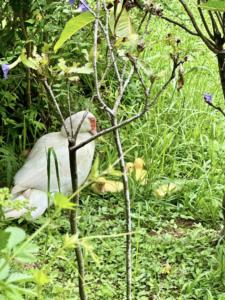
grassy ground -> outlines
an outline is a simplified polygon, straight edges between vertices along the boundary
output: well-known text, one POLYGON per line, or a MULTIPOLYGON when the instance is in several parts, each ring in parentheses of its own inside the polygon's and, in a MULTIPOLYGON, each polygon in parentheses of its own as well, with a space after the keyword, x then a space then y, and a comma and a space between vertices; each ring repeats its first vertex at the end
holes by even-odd
MULTIPOLYGON (((200 300, 225 299, 225 254, 222 244, 215 246, 215 240, 221 227, 221 207, 225 178, 224 173, 225 167, 223 157, 225 148, 224 137, 224 118, 204 103, 202 95, 205 91, 213 94, 213 101, 218 104, 222 104, 222 98, 217 71, 216 61, 199 40, 190 37, 175 29, 160 25, 154 21, 152 26, 157 29, 154 34, 159 41, 156 50, 147 49, 144 54, 153 66, 153 70, 164 70, 168 64, 168 54, 165 50, 166 46, 160 39, 170 32, 181 37, 183 48, 189 48, 190 61, 185 65, 185 87, 178 93, 173 83, 146 117, 121 130, 125 151, 136 145, 127 155, 127 161, 133 161, 135 157, 142 157, 145 161, 148 174, 148 185, 142 186, 133 180, 130 182, 132 198, 133 236, 133 277, 134 299, 141 300, 196 299, 200 300), (165 182, 174 182, 180 186, 179 192, 161 199, 157 198, 153 192, 154 187, 165 182)), ((86 190, 82 196, 82 207, 80 221, 80 230, 84 236, 101 235, 112 235, 108 238, 94 239, 88 242, 95 256, 91 255, 86 249, 85 258, 87 273, 87 290, 91 300, 124 299, 125 284, 124 255, 124 237, 112 236, 124 231, 124 216, 122 195, 97 196, 86 190)), ((48 271, 51 282, 43 289, 44 299, 78 299, 76 282, 77 272, 73 262, 73 251, 67 253, 67 260, 58 258, 48 271)), ((56 227, 52 227, 47 242, 45 232, 36 239, 41 248, 38 265, 42 266, 53 257, 61 242, 62 236, 68 230, 68 224, 63 214, 56 227)), ((101 168, 107 167, 108 161, 113 162, 116 157, 114 146, 106 138, 105 142, 100 142, 97 148, 102 162, 101 168)), ((141 99, 137 83, 133 82, 126 96, 127 114, 131 114, 136 108, 141 99)))

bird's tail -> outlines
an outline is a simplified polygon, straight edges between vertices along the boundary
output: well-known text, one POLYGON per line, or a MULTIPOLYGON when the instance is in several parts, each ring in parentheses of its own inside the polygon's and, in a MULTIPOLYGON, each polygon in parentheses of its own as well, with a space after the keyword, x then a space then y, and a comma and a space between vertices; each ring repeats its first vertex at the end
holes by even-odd
POLYGON ((9 207, 4 209, 4 214, 6 218, 10 218, 17 219, 21 217, 26 215, 30 215, 32 219, 35 219, 40 216, 44 213, 48 206, 48 200, 47 193, 36 189, 27 189, 27 190, 21 193, 13 194, 13 196, 12 200, 15 204, 12 209, 9 207), (23 204, 22 202, 24 202, 24 206, 23 204), (19 208, 15 208, 15 207, 15 206, 19 208))

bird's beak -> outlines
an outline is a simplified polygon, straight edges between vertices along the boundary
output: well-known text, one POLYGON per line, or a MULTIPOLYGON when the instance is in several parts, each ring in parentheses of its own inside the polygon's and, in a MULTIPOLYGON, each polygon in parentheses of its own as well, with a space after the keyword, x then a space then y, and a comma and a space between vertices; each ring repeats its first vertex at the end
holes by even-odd
POLYGON ((97 133, 96 119, 94 118, 89 118, 90 123, 91 127, 90 133, 94 135, 98 134, 97 133))

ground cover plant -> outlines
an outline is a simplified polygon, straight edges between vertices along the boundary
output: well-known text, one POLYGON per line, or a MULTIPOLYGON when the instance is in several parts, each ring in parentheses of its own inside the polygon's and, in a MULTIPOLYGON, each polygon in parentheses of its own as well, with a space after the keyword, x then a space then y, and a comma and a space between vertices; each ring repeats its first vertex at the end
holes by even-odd
MULTIPOLYGON (((156 106, 152 107, 150 113, 120 131, 127 161, 131 162, 140 156, 144 161, 147 172, 146 185, 135 179, 134 172, 129 178, 133 227, 133 299, 224 299, 224 256, 223 243, 217 245, 213 243, 217 238, 221 227, 222 213, 221 208, 224 180, 223 170, 224 134, 223 118, 217 111, 213 111, 204 103, 203 94, 208 93, 213 95, 213 100, 222 106, 222 93, 219 82, 218 71, 212 54, 206 50, 202 42, 183 33, 179 28, 171 26, 158 19, 152 19, 150 23, 150 35, 143 53, 143 61, 151 63, 153 74, 159 74, 160 80, 164 80, 168 74, 159 72, 163 70, 169 70, 171 48, 180 41, 179 50, 190 57, 185 64, 185 84, 178 93, 177 89, 179 82, 175 79, 160 98, 156 106), (162 192, 162 185, 174 184, 175 188, 170 192, 162 192)), ((86 269, 86 280, 85 285, 89 299, 125 299, 124 239, 124 213, 122 194, 116 193, 97 195, 87 188, 82 194, 82 208, 80 212, 79 226, 84 238, 79 241, 84 251, 84 258, 86 269)), ((36 269, 35 275, 21 279, 21 286, 35 293, 24 294, 25 300, 34 298, 43 299, 79 299, 77 281, 77 268, 74 262, 73 247, 78 242, 65 234, 70 231, 66 211, 59 212, 55 215, 52 209, 52 221, 47 230, 35 232, 50 221, 46 215, 32 223, 23 222, 19 225, 29 236, 33 237, 39 248, 35 263, 26 266, 26 273, 30 275, 36 269)), ((19 73, 27 77, 28 69, 20 64, 10 71, 8 81, 1 80, 3 98, 1 131, 2 135, 1 185, 9 187, 14 173, 23 160, 24 151, 46 130, 54 130, 60 123, 55 112, 49 121, 45 114, 47 110, 53 111, 53 107, 44 90, 36 81, 32 82, 33 103, 24 109, 22 104, 27 93, 27 84, 25 79, 12 89, 19 73), (15 108, 25 113, 13 112, 15 108)), ((54 91, 62 108, 66 110, 65 100, 70 85, 71 105, 78 110, 91 98, 93 87, 89 75, 83 75, 79 84, 72 84, 56 77, 57 82, 54 91)), ((74 7, 63 5, 58 2, 41 3, 41 8, 46 10, 46 21, 42 26, 50 26, 48 12, 55 11, 53 29, 65 27, 62 15, 68 20, 68 14, 73 14, 74 7)), ((98 167, 100 171, 104 170, 117 159, 115 147, 109 135, 98 142, 97 148, 101 163, 98 167)), ((123 104, 128 117, 134 113, 141 102, 141 88, 137 79, 133 79, 125 96, 123 104)), ((71 39, 64 49, 67 57, 71 60, 69 49, 76 49, 78 43, 83 40, 83 33, 71 39)), ((8 222, 1 220, 2 228, 10 226, 19 226, 16 222, 8 222)), ((11 270, 17 269, 21 273, 21 265, 15 260, 11 270)), ((1 57, 14 57, 8 48, 1 57)), ((10 293, 2 299, 20 299, 10 293)), ((110 80, 111 86, 115 85, 115 77, 112 73, 110 80)), ((8 275, 2 275, 1 282, 8 281, 8 275)), ((30 20, 28 31, 32 31, 34 26, 30 20)), ((109 122, 103 121, 101 125, 103 129, 109 122)), ((1 201, 7 197, 5 189, 1 201)), ((159 87, 158 81, 155 87, 156 92, 159 87)), ((0 249, 8 248, 6 243, 0 249)), ((131 11, 138 16, 139 11, 131 11)), ((101 111, 95 112, 102 116, 101 111)))

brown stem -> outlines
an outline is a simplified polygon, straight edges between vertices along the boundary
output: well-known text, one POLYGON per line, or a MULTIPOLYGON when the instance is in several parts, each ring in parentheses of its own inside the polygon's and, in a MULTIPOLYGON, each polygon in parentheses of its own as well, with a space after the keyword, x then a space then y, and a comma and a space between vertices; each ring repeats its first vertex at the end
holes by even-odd
MULTIPOLYGON (((85 284, 85 280, 84 261, 82 251, 80 245, 78 244, 75 249, 75 253, 78 266, 78 270, 79 274, 78 275, 79 293, 80 297, 81 300, 85 300, 87 299, 84 286, 85 284)), ((71 177, 73 194, 78 188, 78 183, 77 162, 77 158, 76 151, 69 151, 71 177)), ((71 233, 73 235, 78 235, 77 214, 77 210, 79 206, 79 195, 78 193, 72 198, 72 202, 76 204, 75 210, 71 210, 69 220, 70 221, 71 233)), ((75 139, 69 139, 69 149, 74 146, 76 142, 75 139)))

